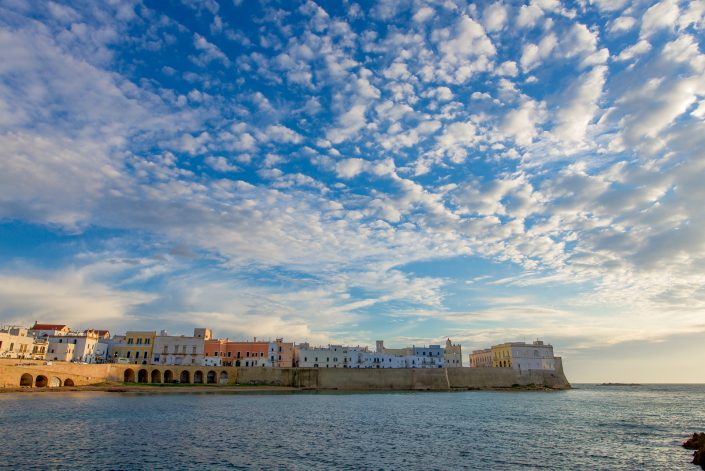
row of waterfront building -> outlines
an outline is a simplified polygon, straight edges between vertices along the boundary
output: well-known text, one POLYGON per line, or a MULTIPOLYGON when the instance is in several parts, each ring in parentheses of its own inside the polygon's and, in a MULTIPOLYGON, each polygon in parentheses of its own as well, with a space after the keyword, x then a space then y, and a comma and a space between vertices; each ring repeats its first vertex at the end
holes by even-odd
MULTIPOLYGON (((323 347, 313 347, 306 343, 285 342, 283 338, 268 340, 239 341, 213 338, 211 329, 195 328, 192 336, 170 335, 165 331, 128 331, 123 335, 110 336, 109 330, 90 329, 81 331, 73 331, 66 325, 36 323, 31 328, 13 327, 0 329, 0 358, 9 358, 90 363, 111 363, 198 366, 333 368, 429 368, 462 367, 462 346, 447 340, 445 345, 414 346, 394 349, 385 347, 384 341, 378 340, 374 351, 365 346, 330 345, 323 347)), ((500 344, 484 350, 473 351, 469 358, 471 367, 484 367, 526 369, 556 369, 552 346, 537 340, 531 344, 520 342, 500 344)))

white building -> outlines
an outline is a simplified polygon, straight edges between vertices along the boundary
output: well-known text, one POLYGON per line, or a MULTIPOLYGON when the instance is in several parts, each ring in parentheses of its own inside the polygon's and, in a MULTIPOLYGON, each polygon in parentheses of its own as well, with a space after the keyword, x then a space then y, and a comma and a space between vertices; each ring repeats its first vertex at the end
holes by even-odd
POLYGON ((366 350, 366 347, 344 347, 341 345, 330 345, 327 347, 310 347, 308 343, 303 343, 295 346, 295 365, 302 368, 347 368, 352 367, 353 361, 358 362, 356 352, 360 349, 366 350))
POLYGON ((36 320, 34 326, 29 329, 29 335, 38 338, 47 338, 51 336, 55 336, 66 335, 71 331, 67 325, 59 324, 40 324, 36 320))
POLYGON ((155 338, 152 353, 152 364, 161 365, 182 365, 186 366, 195 365, 204 365, 205 359, 205 341, 211 339, 212 335, 211 330, 206 328, 195 328, 193 336, 168 336, 164 330, 155 338))
POLYGON ((96 363, 99 354, 105 359, 105 349, 98 346, 100 337, 94 331, 79 332, 70 332, 65 335, 57 335, 47 337, 48 344, 45 359, 53 361, 70 361, 90 363, 96 363))
POLYGON ((519 370, 539 369, 548 370, 555 370, 555 359, 552 345, 544 344, 543 341, 537 340, 531 344, 527 344, 523 342, 519 342, 511 343, 512 359, 512 368, 519 370))

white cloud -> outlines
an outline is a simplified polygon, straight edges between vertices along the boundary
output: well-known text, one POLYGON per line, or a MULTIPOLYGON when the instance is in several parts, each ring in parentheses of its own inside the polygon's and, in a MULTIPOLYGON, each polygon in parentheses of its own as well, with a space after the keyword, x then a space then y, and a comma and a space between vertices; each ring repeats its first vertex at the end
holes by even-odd
POLYGON ((649 42, 645 40, 641 40, 633 45, 626 48, 617 56, 615 60, 620 61, 626 61, 630 60, 639 55, 643 55, 651 50, 651 46, 649 42))
POLYGON ((519 10, 519 13, 516 20, 516 23, 519 28, 533 27, 543 15, 543 12, 541 8, 533 2, 528 5, 522 5, 519 10))
POLYGON ((636 19, 630 16, 621 16, 612 21, 609 30, 612 33, 619 33, 631 30, 637 23, 636 19))
POLYGON ((532 100, 526 100, 519 108, 511 110, 505 115, 500 128, 501 133, 508 138, 513 138, 518 145, 525 146, 531 144, 533 139, 537 134, 536 125, 542 122, 545 118, 545 110, 542 105, 532 100))
POLYGON ((340 178, 348 179, 353 178, 361 173, 365 167, 366 162, 362 159, 358 158, 350 158, 341 161, 336 164, 336 172, 340 178))
POLYGON ((302 141, 302 136, 296 132, 282 125, 277 124, 268 126, 265 132, 268 138, 276 142, 281 143, 290 143, 297 144, 302 141))
POLYGON ((648 37, 656 32, 657 30, 666 28, 673 29, 677 23, 679 15, 678 3, 674 0, 663 0, 649 8, 644 14, 642 18, 641 29, 640 33, 642 37, 648 37))
POLYGON ((556 126, 553 132, 559 139, 570 142, 579 142, 584 139, 588 125, 593 119, 599 107, 597 103, 601 95, 606 78, 607 66, 597 66, 582 75, 572 84, 567 93, 568 97, 565 103, 556 113, 556 126))
POLYGON ((211 43, 204 37, 195 32, 193 38, 194 47, 201 52, 197 62, 201 65, 206 65, 213 61, 220 61, 223 65, 227 66, 231 63, 228 58, 218 47, 211 43))
POLYGON ((507 20, 508 15, 506 8, 502 3, 498 1, 486 7, 483 12, 483 22, 485 29, 489 32, 494 32, 502 30, 507 20))
POLYGON ((362 104, 357 104, 338 117, 338 126, 328 130, 325 137, 334 144, 338 144, 355 135, 366 123, 365 115, 367 107, 362 104))
POLYGON ((426 6, 421 8, 413 15, 413 19, 415 22, 422 23, 433 17, 435 13, 433 9, 426 6))

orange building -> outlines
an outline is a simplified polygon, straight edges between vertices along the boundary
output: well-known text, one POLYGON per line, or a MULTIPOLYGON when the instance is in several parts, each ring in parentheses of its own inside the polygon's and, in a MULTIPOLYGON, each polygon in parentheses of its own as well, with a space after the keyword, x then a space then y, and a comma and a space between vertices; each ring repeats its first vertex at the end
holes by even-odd
POLYGON ((272 366, 267 363, 268 359, 269 342, 257 341, 231 341, 227 339, 223 340, 209 340, 205 341, 205 360, 207 364, 223 366, 250 367, 259 367, 272 366))

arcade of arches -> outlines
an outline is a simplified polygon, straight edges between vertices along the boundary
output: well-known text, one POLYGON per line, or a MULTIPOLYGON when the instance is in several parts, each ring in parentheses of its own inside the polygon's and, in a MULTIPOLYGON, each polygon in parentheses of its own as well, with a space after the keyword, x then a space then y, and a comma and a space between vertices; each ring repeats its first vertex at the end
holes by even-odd
POLYGON ((178 368, 164 370, 154 369, 150 371, 146 368, 135 369, 131 368, 124 369, 123 378, 123 382, 130 383, 173 384, 179 383, 182 384, 228 384, 229 376, 227 371, 203 370, 197 370, 193 372, 185 369, 180 371, 178 368))

